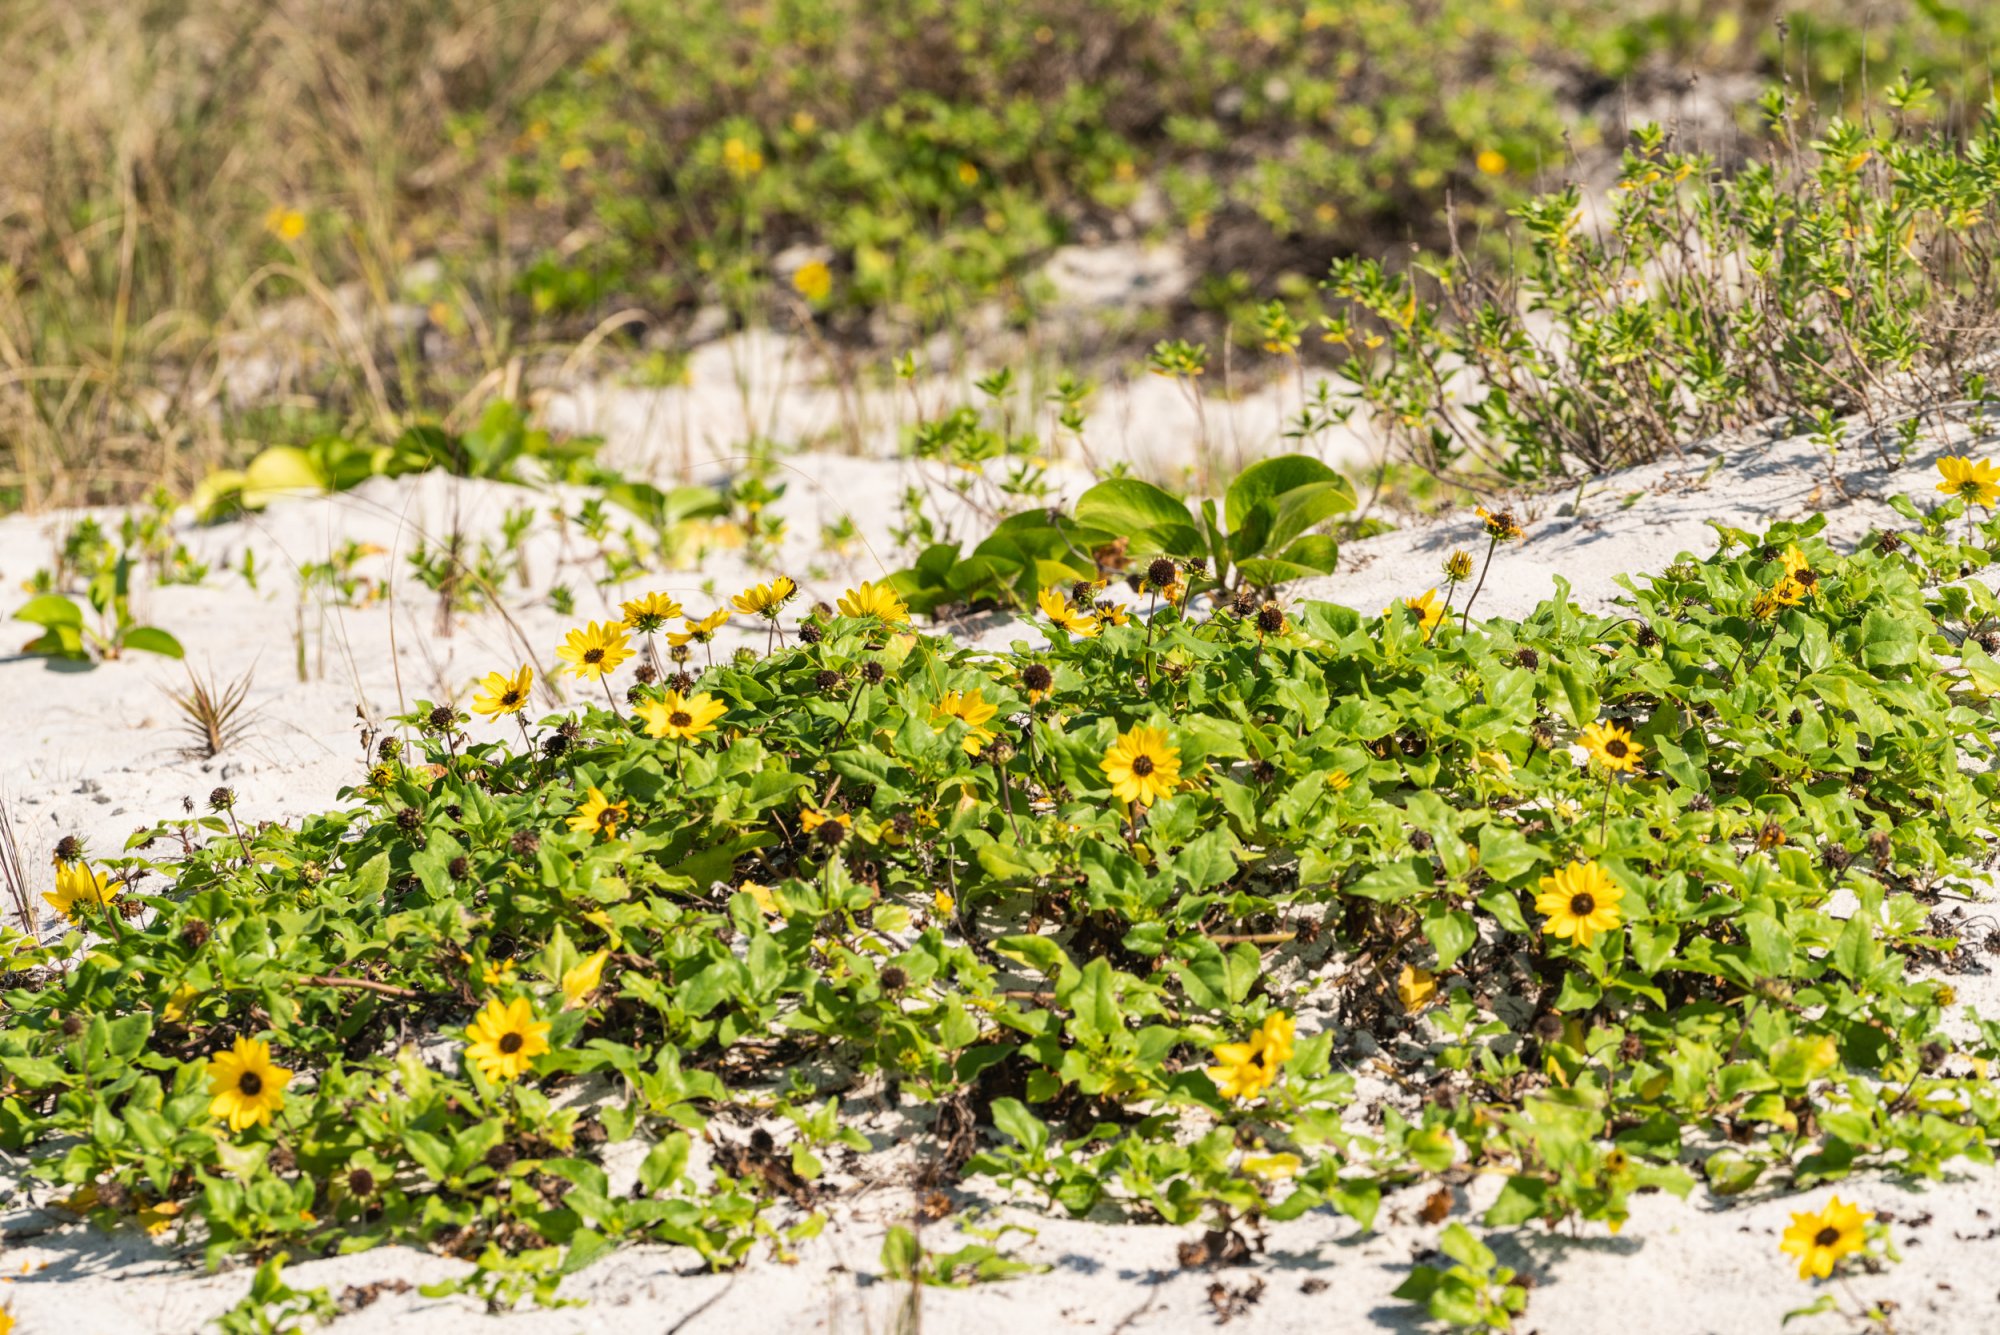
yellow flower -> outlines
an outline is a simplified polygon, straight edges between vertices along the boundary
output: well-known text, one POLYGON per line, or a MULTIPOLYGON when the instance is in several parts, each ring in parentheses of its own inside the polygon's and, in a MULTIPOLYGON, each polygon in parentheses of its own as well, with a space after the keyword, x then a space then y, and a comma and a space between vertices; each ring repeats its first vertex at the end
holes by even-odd
POLYGON ((983 699, 982 691, 976 689, 968 692, 947 691, 932 712, 932 724, 943 727, 953 720, 962 721, 969 727, 962 744, 966 755, 977 755, 994 737, 994 730, 982 726, 997 714, 997 707, 983 699))
POLYGON ((1096 619, 1074 608, 1065 594, 1055 589, 1043 588, 1038 595, 1038 604, 1041 610, 1057 628, 1083 638, 1095 636, 1100 628, 1096 619))
POLYGON ((629 805, 626 801, 611 802, 596 786, 588 787, 585 801, 567 820, 568 829, 580 833, 596 832, 608 838, 616 838, 618 824, 629 819, 629 805))
POLYGON ((794 289, 808 301, 816 304, 826 300, 832 289, 832 274, 828 265, 822 261, 814 260, 801 265, 792 275, 791 282, 794 289))
POLYGON ((655 634, 666 621, 682 615, 683 607, 677 600, 662 592, 652 592, 639 599, 622 602, 621 607, 624 624, 637 634, 655 634))
POLYGON ((1489 148, 1481 151, 1475 156, 1475 165, 1478 171, 1486 175, 1497 176, 1505 173, 1508 166, 1506 157, 1498 151, 1489 148))
POLYGON ((1170 796, 1178 785, 1180 770, 1179 752, 1170 743, 1164 730, 1138 726, 1119 737, 1102 759, 1101 768, 1110 782, 1113 794, 1119 801, 1149 807, 1157 799, 1170 796))
POLYGON ((1600 764, 1608 771, 1614 773, 1628 773, 1637 771, 1644 747, 1634 740, 1630 732, 1617 724, 1593 723, 1584 729, 1578 738, 1591 762, 1600 764))
POLYGON ((1469 579, 1472 573, 1473 559, 1470 552, 1462 549, 1456 549, 1448 556, 1442 568, 1447 578, 1454 582, 1463 582, 1469 579))
POLYGON ((162 1009, 163 1018, 170 1023, 178 1023, 185 1019, 189 1009, 200 994, 192 985, 183 983, 169 996, 162 1009))
POLYGON ((488 673, 481 681, 481 693, 476 695, 471 706, 473 713, 491 717, 517 713, 524 709, 529 702, 533 678, 533 668, 524 664, 513 677, 501 672, 488 673))
POLYGON ((746 880, 738 888, 740 892, 749 894, 761 911, 771 917, 782 917, 783 913, 773 891, 769 888, 746 880))
POLYGON ((1519 538, 1523 533, 1523 529, 1512 512, 1508 510, 1489 512, 1482 506, 1476 508, 1476 512, 1489 536, 1498 540, 1507 540, 1519 538))
POLYGON ((1212 1050, 1217 1065, 1209 1067, 1206 1072, 1225 1099, 1246 1101, 1257 1099, 1272 1082, 1275 1074, 1259 1060, 1259 1047, 1256 1041, 1220 1044, 1212 1050))
POLYGON ((910 614, 907 607, 896 593, 886 586, 864 581, 856 588, 841 596, 837 602, 837 609, 844 616, 859 618, 872 616, 892 624, 907 623, 910 614))
MULTIPOLYGON (((1422 627, 1426 643, 1444 616, 1447 609, 1446 604, 1440 600, 1436 589, 1432 588, 1419 596, 1406 597, 1401 604, 1403 608, 1416 614, 1417 623, 1422 627)), ((1388 617, 1394 610, 1393 606, 1384 610, 1383 616, 1388 617)))
POLYGON ((797 592, 797 586, 790 578, 781 575, 768 584, 754 586, 733 598, 732 603, 736 611, 749 615, 758 615, 775 620, 780 610, 797 592))
POLYGON ((805 833, 812 833, 831 821, 845 829, 851 829, 852 819, 848 813, 828 813, 807 807, 800 812, 800 823, 805 833))
POLYGON ((1535 909, 1546 916, 1543 932, 1563 939, 1573 938, 1577 946, 1588 947, 1597 935, 1616 929, 1623 921, 1619 903, 1625 893, 1596 862, 1574 862, 1541 879, 1535 909))
POLYGON ((272 1063, 267 1042, 238 1037, 231 1048, 211 1057, 207 1072, 213 1096, 209 1110, 211 1115, 226 1120, 232 1132, 239 1132, 258 1124, 269 1124, 273 1114, 284 1107, 283 1089, 293 1072, 272 1063))
POLYGON ((1241 1166, 1246 1173, 1267 1179, 1289 1178, 1295 1175, 1303 1165, 1299 1155, 1288 1153, 1276 1153, 1265 1155, 1244 1157, 1241 1166))
POLYGON ((303 236, 307 228, 307 217, 300 209, 277 206, 267 212, 264 221, 264 227, 271 235, 288 244, 295 242, 303 236))
POLYGON ((1267 1065, 1276 1068, 1294 1056, 1296 1025, 1292 1018, 1281 1012, 1273 1012, 1266 1017, 1253 1039, 1253 1043, 1259 1047, 1267 1065))
POLYGON ((941 915, 949 915, 954 914, 956 905, 954 897, 946 891, 938 890, 934 893, 933 904, 935 911, 941 915))
POLYGON ((579 1005, 601 985, 603 970, 608 958, 609 951, 600 949, 565 972, 561 979, 561 986, 565 999, 565 1008, 571 1008, 579 1005))
POLYGON ((1875 1217, 1873 1212, 1861 1211, 1856 1204, 1842 1202, 1835 1194, 1824 1210, 1814 1213, 1793 1213, 1791 1225, 1784 1232, 1780 1246, 1781 1251, 1799 1257, 1799 1278, 1828 1278, 1841 1256, 1862 1251, 1865 1244, 1865 1222, 1875 1217))
POLYGON ((957 167, 957 175, 961 184, 969 187, 977 184, 980 179, 980 173, 975 164, 961 159, 957 167))
POLYGON ((498 998, 490 999, 466 1032, 466 1056, 483 1076, 492 1081, 510 1081, 530 1072, 533 1057, 549 1052, 547 1034, 551 1027, 549 1022, 536 1020, 529 999, 518 997, 504 1005, 498 998))
POLYGON ((1435 974, 1429 971, 1405 964, 1400 971, 1395 985, 1397 998, 1406 1013, 1414 1015, 1420 1012, 1430 1004, 1438 992, 1438 985, 1435 974))
POLYGON ((610 674, 626 659, 633 656, 626 630, 622 623, 610 622, 601 624, 592 622, 582 629, 571 631, 556 652, 558 658, 570 665, 570 671, 580 677, 600 679, 610 674))
POLYGON ((1796 544, 1789 544, 1780 558, 1787 575, 1795 577, 1810 567, 1809 560, 1796 544))
POLYGON ((755 175, 763 169, 764 161, 761 151, 747 144, 740 138, 732 136, 724 142, 721 158, 725 169, 732 175, 744 180, 755 175))
POLYGON ((58 862, 54 874, 55 891, 43 895, 43 899, 72 923, 81 922, 83 909, 108 907, 120 892, 119 888, 109 886, 107 873, 89 867, 86 862, 58 862))
POLYGON ((669 633, 668 638, 671 645, 680 646, 693 642, 708 643, 716 631, 729 620, 731 613, 726 609, 719 609, 700 619, 683 617, 685 631, 669 633))
POLYGON ((1937 466, 1943 480, 1937 486, 1938 492, 1961 497, 1990 510, 2000 503, 2000 467, 1989 461, 1976 461, 1962 456, 1946 456, 1939 459, 1937 466))
POLYGON ((656 738, 670 738, 679 741, 696 741, 703 734, 713 729, 716 721, 727 712, 729 706, 705 692, 684 699, 677 690, 669 690, 661 700, 646 701, 635 707, 634 713, 646 723, 647 735, 656 738))

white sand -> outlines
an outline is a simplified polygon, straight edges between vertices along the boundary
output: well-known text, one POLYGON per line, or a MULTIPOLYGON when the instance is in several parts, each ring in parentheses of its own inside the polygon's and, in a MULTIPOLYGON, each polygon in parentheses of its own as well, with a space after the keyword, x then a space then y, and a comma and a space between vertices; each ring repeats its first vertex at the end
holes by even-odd
MULTIPOLYGON (((118 850, 127 834, 228 782, 246 819, 287 819, 325 806, 361 769, 356 706, 376 717, 466 691, 478 674, 521 661, 520 641, 497 615, 467 618, 449 640, 433 635, 434 599, 408 578, 402 559, 418 533, 441 534, 455 511, 470 531, 492 533, 507 506, 550 499, 509 487, 432 478, 369 484, 346 496, 285 502, 248 521, 184 534, 198 554, 235 565, 251 546, 264 573, 260 592, 225 571, 199 587, 144 590, 140 616, 182 635, 194 663, 228 677, 255 665, 256 728, 248 744, 212 763, 179 758, 164 687, 181 679, 180 666, 144 655, 81 672, 0 656, 0 783, 34 867, 64 833, 82 833, 100 854, 118 850), (306 681, 294 673, 295 568, 349 537, 390 548, 363 570, 391 580, 394 596, 367 608, 326 610, 306 681)), ((1389 1294, 1439 1230, 1416 1221, 1422 1190, 1385 1202, 1378 1233, 1362 1239, 1348 1220, 1323 1212, 1269 1230, 1257 1264, 1212 1273, 1179 1271, 1174 1250, 1198 1229, 1069 1221, 1015 1208, 1004 1216, 1036 1231, 1017 1251, 1050 1271, 1001 1283, 920 1293, 923 1327, 935 1331, 1173 1331, 1211 1328, 1210 1284, 1266 1286, 1237 1329, 1328 1332, 1420 1329, 1414 1309, 1389 1294)), ((1814 1297, 1776 1247, 1789 1210, 1822 1204, 1820 1189, 1799 1197, 1637 1199, 1621 1237, 1590 1226, 1577 1239, 1524 1229, 1495 1236, 1504 1258, 1539 1277, 1522 1330, 1650 1335, 1777 1330, 1783 1312, 1814 1297)), ((1848 543, 1891 517, 1880 496, 1929 489, 1928 455, 1893 476, 1853 476, 1856 501, 1836 506, 1811 448, 1796 442, 1690 455, 1591 485, 1580 518, 1556 514, 1569 495, 1517 504, 1533 518, 1527 542, 1505 552, 1479 601, 1481 614, 1523 614, 1565 574, 1587 608, 1615 596, 1614 575, 1714 549, 1708 519, 1751 528, 1826 506, 1833 540, 1848 543)), ((908 1286, 874 1282, 883 1227, 909 1212, 908 1190, 881 1184, 832 1200, 833 1225, 786 1266, 762 1254, 737 1275, 707 1275, 687 1250, 642 1247, 613 1254, 563 1286, 580 1307, 523 1311, 491 1325, 517 1331, 891 1330, 908 1286)), ((68 1227, 42 1233, 57 1218, 19 1199, 1 1221, 7 1301, 26 1332, 195 1331, 247 1289, 248 1268, 204 1274, 196 1247, 68 1227)), ((1865 1176, 1837 1189, 1898 1217, 1893 1234, 1904 1263, 1852 1283, 1855 1294, 1898 1303, 1897 1328, 1917 1333, 2000 1330, 2000 1173, 1968 1166, 1952 1181, 1911 1191, 1865 1176)), ((793 521, 786 566, 822 597, 879 570, 868 551, 890 560, 886 529, 910 465, 810 453, 790 460, 793 488, 778 508, 793 521), (806 580, 820 523, 852 512, 868 540, 852 564, 806 580)), ((1469 515, 1353 544, 1335 575, 1296 592, 1372 609, 1428 587, 1453 546, 1484 550, 1469 515)), ((567 408, 613 432, 613 457, 668 473, 686 436, 647 421, 630 396, 583 394, 567 408)), ((286 1275, 298 1287, 433 1281, 466 1267, 400 1248, 294 1265, 286 1275)), ((606 615, 618 597, 662 587, 700 608, 742 586, 751 573, 727 555, 707 567, 599 595, 580 566, 565 568, 582 617, 606 615)), ((470 1302, 429 1300, 394 1291, 335 1324, 340 1331, 456 1331, 490 1324, 470 1302)), ((48 559, 52 517, 0 519, 0 586, 12 590, 48 559)), ((544 667, 569 619, 513 590, 509 612, 544 667)), ((1964 1000, 2000 1016, 1994 974, 1982 967, 1954 979, 1964 1000)), ((532 551, 538 585, 551 579, 561 553, 545 532, 532 551)), ((1498 1186, 1490 1177, 1461 1187, 1460 1202, 1481 1208, 1498 1186)), ((932 1249, 958 1246, 946 1224, 924 1230, 932 1249)), ((879 1114, 868 1120, 887 1146, 899 1123, 879 1114)), ((9 622, 0 643, 24 643, 33 629, 9 622)), ((983 628, 988 643, 1026 633, 1006 625, 983 628)), ((1825 1317, 1791 1329, 1841 1330, 1825 1317)), ((905 1164, 892 1147, 868 1159, 905 1164)))

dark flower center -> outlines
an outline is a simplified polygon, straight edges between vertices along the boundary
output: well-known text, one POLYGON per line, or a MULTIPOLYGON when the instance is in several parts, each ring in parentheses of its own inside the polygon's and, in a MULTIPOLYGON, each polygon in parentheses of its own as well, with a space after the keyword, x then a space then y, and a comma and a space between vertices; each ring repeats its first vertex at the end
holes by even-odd
POLYGON ((1569 908, 1572 915, 1580 918, 1589 916, 1595 911, 1596 903, 1593 895, 1587 892, 1581 892, 1572 896, 1569 904, 1569 908))
POLYGON ((510 1055, 519 1051, 523 1045, 523 1036, 517 1032, 509 1032, 502 1036, 497 1045, 501 1053, 510 1055))
POLYGON ((1605 743, 1604 748, 1607 754, 1615 759, 1623 759, 1628 753, 1628 746, 1623 740, 1613 738, 1605 743))
POLYGON ((1814 587, 1819 577, 1817 573, 1810 569, 1801 569, 1794 577, 1798 582, 1808 588, 1814 587))
POLYGON ((1839 1240, 1840 1234, 1838 1229, 1829 1225, 1821 1229, 1814 1237, 1814 1245, 1821 1247, 1830 1247, 1839 1240))
POLYGON ((501 698, 501 705, 510 707, 520 703, 520 692, 513 690, 508 690, 501 698))
POLYGON ((260 1075, 253 1071, 245 1071, 239 1076, 238 1087, 241 1094, 247 1097, 255 1097, 262 1093, 263 1081, 260 1075))
POLYGON ((684 728, 691 726, 693 722, 691 715, 684 711, 676 711, 669 715, 669 726, 684 728))
POLYGON ((608 806, 598 813, 597 822, 601 827, 607 828, 614 827, 620 817, 616 809, 608 806))
POLYGON ((1136 776, 1143 778, 1153 774, 1155 767, 1154 762, 1150 756, 1140 755, 1131 762, 1131 772, 1136 776))
POLYGON ((604 651, 600 648, 593 648, 586 651, 582 657, 582 661, 593 664, 600 662, 604 656, 604 651))

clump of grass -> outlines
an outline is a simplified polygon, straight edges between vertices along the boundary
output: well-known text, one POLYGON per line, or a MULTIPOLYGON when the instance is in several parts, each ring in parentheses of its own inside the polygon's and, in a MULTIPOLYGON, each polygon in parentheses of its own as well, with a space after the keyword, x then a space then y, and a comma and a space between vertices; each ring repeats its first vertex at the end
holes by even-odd
POLYGON ((253 714, 244 707, 254 678, 254 667, 233 680, 222 680, 211 667, 205 676, 190 666, 187 670, 187 684, 183 688, 167 690, 168 696, 180 713, 180 732, 186 739, 180 751, 190 758, 211 759, 240 744, 246 738, 253 714))
POLYGON ((5 804, 0 804, 0 883, 24 933, 34 934, 37 924, 37 916, 25 868, 9 813, 5 804))

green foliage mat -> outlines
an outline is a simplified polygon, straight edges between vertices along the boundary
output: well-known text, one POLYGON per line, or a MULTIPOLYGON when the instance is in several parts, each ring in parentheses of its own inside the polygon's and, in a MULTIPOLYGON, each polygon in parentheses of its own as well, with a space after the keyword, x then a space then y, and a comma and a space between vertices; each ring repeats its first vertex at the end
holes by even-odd
MULTIPOLYGON (((221 790, 210 814, 164 823, 109 860, 108 913, 73 866, 64 879, 86 931, 14 947, 0 1047, 0 1140, 99 1224, 175 1221, 219 1259, 411 1243, 481 1262, 470 1283, 500 1300, 552 1292, 561 1275, 628 1240, 684 1243, 720 1267, 818 1228, 829 1201, 813 1190, 830 1146, 864 1147, 856 1087, 918 1109, 931 1186, 974 1172, 1046 1207, 1229 1228, 1331 1205, 1368 1228, 1383 1190, 1470 1167, 1507 1175, 1483 1226, 1623 1220, 1633 1191, 1813 1184, 1867 1166, 1932 1177, 1953 1159, 1990 1160, 2000 1096, 1983 1076, 2000 1032, 1915 969, 1953 949, 1930 909, 1990 857, 1996 599, 1977 578, 2000 547, 2000 524, 1964 525, 1955 499, 1842 556, 1809 525, 1722 534, 1721 552, 1634 582, 1617 616, 1584 615, 1561 591, 1524 619, 1474 622, 1398 604, 1379 617, 1324 603, 1197 612, 1150 593, 1088 637, 982 653, 904 628, 892 599, 857 617, 817 610, 794 643, 672 683, 726 713, 635 686, 647 725, 621 704, 541 721, 422 708, 378 748, 347 806, 288 825, 243 826, 221 790), (1364 1117, 1350 1041, 1366 1030, 1403 1095, 1364 1117), (607 1153, 636 1137, 637 1185, 614 1195, 607 1153), (1596 930, 1556 937, 1587 908, 1596 930)), ((1450 1234, 1455 1271, 1423 1271, 1408 1292, 1446 1320, 1499 1321, 1519 1291, 1463 1227, 1450 1234)))

